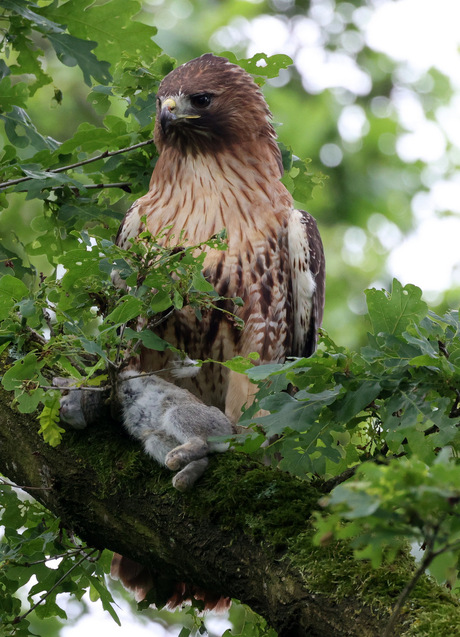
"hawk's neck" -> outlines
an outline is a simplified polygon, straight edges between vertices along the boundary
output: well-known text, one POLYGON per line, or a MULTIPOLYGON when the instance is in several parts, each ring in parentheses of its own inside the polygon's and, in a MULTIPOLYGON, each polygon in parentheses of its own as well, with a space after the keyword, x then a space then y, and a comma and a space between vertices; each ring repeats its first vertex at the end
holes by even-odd
POLYGON ((235 245, 246 242, 249 233, 261 236, 277 235, 279 228, 285 225, 287 212, 292 207, 292 198, 279 180, 279 166, 270 146, 259 143, 255 154, 250 144, 237 146, 215 154, 184 155, 175 149, 165 148, 159 158, 153 173, 149 191, 140 201, 139 216, 147 215, 147 228, 156 235, 167 226, 172 225, 170 233, 177 239, 182 232, 191 245, 208 239, 223 228, 227 229, 230 242, 235 245))

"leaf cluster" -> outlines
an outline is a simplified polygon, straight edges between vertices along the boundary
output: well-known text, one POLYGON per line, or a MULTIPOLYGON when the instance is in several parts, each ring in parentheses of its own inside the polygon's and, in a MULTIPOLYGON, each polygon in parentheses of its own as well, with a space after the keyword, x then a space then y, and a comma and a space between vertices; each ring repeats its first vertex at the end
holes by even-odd
POLYGON ((303 478, 322 477, 334 489, 324 503, 333 514, 318 518, 318 541, 325 541, 333 535, 339 538, 355 538, 356 556, 371 559, 376 567, 384 558, 393 559, 408 540, 432 546, 432 568, 440 580, 455 581, 460 545, 459 435, 460 403, 460 325, 458 311, 451 311, 441 317, 428 310, 420 289, 412 285, 403 286, 395 279, 391 293, 374 289, 366 291, 370 329, 367 344, 357 353, 335 344, 323 333, 319 350, 310 359, 298 359, 282 364, 254 367, 248 371, 249 377, 260 384, 257 404, 248 409, 242 421, 252 425, 252 433, 240 437, 241 450, 256 452, 267 437, 270 442, 268 453, 280 467, 303 478), (260 407, 271 412, 266 416, 253 416, 260 407), (356 471, 355 478, 339 484, 356 471))
MULTIPOLYGON (((146 190, 155 155, 138 152, 135 157, 119 154, 93 161, 100 151, 122 149, 150 139, 155 109, 155 94, 159 81, 172 67, 172 61, 153 40, 156 29, 132 20, 140 8, 136 1, 113 0, 104 4, 94 4, 90 1, 54 3, 43 6, 27 0, 7 0, 2 6, 2 21, 5 26, 0 51, 5 56, 0 65, 0 118, 3 122, 7 142, 2 151, 2 185, 16 192, 27 192, 27 199, 39 199, 58 209, 60 218, 66 222, 77 217, 86 221, 112 214, 107 208, 124 197, 125 192, 146 190), (92 88, 87 100, 103 120, 102 124, 82 123, 74 135, 61 144, 38 130, 28 112, 29 101, 36 91, 54 81, 45 69, 52 51, 65 66, 79 68, 87 85, 92 88), (115 187, 101 201, 97 193, 102 184, 115 187), (60 166, 74 166, 66 175, 59 174, 60 166), (123 55, 114 61, 114 50, 123 51, 123 55), (124 24, 123 30, 114 26, 124 24), (9 183, 17 179, 20 183, 9 183)), ((58 107, 67 97, 65 90, 55 86, 53 99, 58 107)), ((7 206, 4 194, 0 205, 7 206)))
POLYGON ((141 346, 163 352, 170 345, 155 333, 155 329, 171 311, 189 305, 200 319, 203 309, 215 308, 222 299, 203 276, 202 267, 207 249, 225 249, 224 232, 197 246, 188 246, 180 238, 172 248, 164 239, 164 233, 154 237, 147 231, 142 232, 136 240, 132 240, 130 250, 123 250, 107 239, 90 235, 85 231, 72 231, 69 248, 60 257, 61 277, 56 270, 48 277, 37 277, 36 285, 29 289, 20 279, 8 274, 0 278, 0 350, 16 347, 17 355, 2 378, 3 388, 14 392, 17 408, 24 413, 32 413, 41 402, 44 406, 40 417, 41 429, 46 441, 53 445, 59 444, 63 429, 59 427, 59 394, 58 390, 46 391, 48 383, 42 373, 45 368, 55 370, 82 382, 111 369, 117 370, 130 357, 136 355, 141 346), (111 280, 116 271, 117 287, 111 280))
POLYGON ((0 483, 1 494, 0 511, 4 533, 0 549, 0 635, 11 637, 27 637, 34 634, 28 618, 33 609, 38 620, 56 617, 65 620, 68 616, 56 597, 65 591, 80 600, 88 589, 93 602, 100 598, 104 609, 108 611, 115 621, 120 625, 112 597, 105 584, 105 574, 110 570, 110 555, 107 551, 101 555, 95 550, 83 545, 63 528, 58 520, 34 500, 18 492, 17 488, 2 479, 0 483), (29 610, 24 612, 21 597, 16 592, 26 586, 29 610), (37 581, 30 581, 34 575, 37 581))

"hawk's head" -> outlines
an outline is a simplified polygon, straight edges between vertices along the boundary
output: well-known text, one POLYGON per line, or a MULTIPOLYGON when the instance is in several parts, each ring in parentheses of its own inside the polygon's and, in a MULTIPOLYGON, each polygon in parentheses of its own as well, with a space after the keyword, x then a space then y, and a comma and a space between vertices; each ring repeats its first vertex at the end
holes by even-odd
POLYGON ((275 133, 269 121, 270 113, 264 98, 258 87, 250 75, 240 67, 227 61, 227 59, 208 53, 177 68, 167 75, 161 83, 157 95, 157 115, 155 129, 155 142, 160 153, 166 147, 175 147, 186 153, 215 153, 236 144, 254 141, 260 142, 265 138, 273 144, 275 137, 275 133))

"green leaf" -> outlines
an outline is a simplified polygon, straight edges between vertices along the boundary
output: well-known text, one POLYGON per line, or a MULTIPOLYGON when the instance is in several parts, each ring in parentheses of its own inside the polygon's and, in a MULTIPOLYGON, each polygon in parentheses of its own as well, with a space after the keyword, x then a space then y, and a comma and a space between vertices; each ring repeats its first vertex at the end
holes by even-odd
POLYGON ((256 361, 260 359, 260 355, 256 352, 251 352, 247 357, 237 356, 234 357, 228 361, 223 362, 222 364, 229 369, 238 373, 244 373, 253 368, 256 361))
POLYGON ((158 336, 151 330, 147 329, 138 332, 128 327, 124 330, 124 336, 128 339, 138 339, 142 341, 143 345, 149 349, 157 351, 163 351, 169 347, 169 343, 158 336))
POLYGON ((5 132, 10 142, 15 146, 19 148, 26 148, 30 146, 37 150, 49 149, 54 150, 58 147, 58 143, 50 137, 44 137, 39 134, 25 110, 14 105, 10 112, 6 113, 0 113, 0 117, 5 123, 5 132))
POLYGON ((370 404, 379 394, 381 388, 379 382, 366 379, 360 383, 356 389, 349 387, 342 398, 336 401, 332 409, 335 415, 335 420, 339 422, 346 423, 370 404))
POLYGON ((61 257, 60 261, 63 267, 67 270, 62 279, 62 286, 64 290, 69 291, 81 288, 83 284, 87 283, 91 276, 101 277, 101 272, 99 267, 100 257, 95 251, 88 251, 83 244, 78 248, 67 252, 61 257))
POLYGON ((267 379, 273 374, 280 371, 285 369, 285 365, 281 363, 274 363, 272 364, 267 364, 255 366, 248 368, 247 373, 249 378, 255 382, 267 379))
POLYGON ((238 59, 232 51, 226 51, 220 54, 220 55, 227 58, 231 62, 240 66, 250 73, 257 76, 262 76, 268 78, 273 78, 278 76, 281 69, 285 69, 292 65, 293 61, 289 56, 282 54, 277 54, 269 56, 264 53, 257 53, 252 58, 246 59, 238 59))
POLYGON ((12 86, 10 77, 6 77, 0 81, 0 109, 6 112, 12 109, 14 105, 25 108, 28 95, 28 88, 26 84, 20 81, 12 86))
POLYGON ((38 388, 30 391, 24 391, 20 393, 16 392, 16 397, 18 408, 21 413, 33 413, 37 408, 41 401, 43 400, 45 393, 42 389, 38 388))
POLYGON ((85 41, 64 33, 48 33, 48 38, 55 50, 58 58, 63 64, 72 67, 78 65, 82 71, 85 83, 89 86, 92 86, 91 77, 102 84, 108 84, 112 78, 109 71, 109 62, 99 61, 92 51, 97 45, 97 42, 91 41, 85 41))
POLYGON ((8 274, 5 274, 0 279, 0 320, 6 318, 15 304, 23 298, 29 295, 29 290, 22 281, 8 274))
POLYGON ((434 558, 429 567, 429 572, 435 579, 441 585, 457 580, 457 572, 456 565, 458 558, 458 553, 451 551, 446 551, 434 558))
POLYGON ((126 295, 120 300, 118 306, 104 319, 104 324, 111 323, 116 325, 120 325, 138 317, 141 313, 142 304, 141 300, 130 295, 126 295))
POLYGON ((271 412, 271 414, 260 419, 262 425, 270 435, 280 434, 286 429, 291 429, 298 432, 306 431, 311 427, 321 412, 323 408, 332 403, 342 390, 340 385, 331 390, 327 390, 314 394, 301 390, 294 397, 284 392, 266 397, 260 401, 260 407, 271 412))
POLYGON ((103 608, 109 613, 114 621, 120 626, 121 626, 120 620, 114 608, 115 602, 110 592, 104 584, 96 577, 91 577, 91 586, 96 590, 97 594, 101 600, 103 608))
POLYGON ((161 48, 152 40, 157 32, 157 28, 140 23, 132 18, 139 13, 141 6, 137 0, 115 0, 102 4, 92 4, 92 0, 80 0, 76 2, 69 0, 58 7, 51 5, 46 11, 46 15, 61 23, 66 25, 71 34, 80 38, 97 41, 97 53, 99 58, 109 60, 114 58, 114 51, 129 56, 143 56, 149 63, 161 53, 161 48))
POLYGON ((203 275, 202 271, 194 272, 192 279, 192 286, 197 290, 203 292, 210 292, 214 291, 213 285, 207 281, 203 275))
POLYGON ((32 23, 37 28, 41 31, 48 34, 51 33, 62 33, 65 29, 64 27, 49 20, 31 9, 30 7, 39 8, 35 3, 24 0, 2 0, 2 8, 9 10, 22 16, 32 23))
POLYGON ((411 324, 416 323, 426 316, 428 309, 426 303, 421 300, 422 293, 419 287, 409 284, 403 288, 400 282, 394 279, 391 294, 389 294, 383 290, 375 290, 377 289, 366 290, 366 294, 369 316, 371 321, 374 335, 383 332, 398 336, 402 334, 411 324))
POLYGON ((15 362, 5 373, 2 379, 2 383, 5 389, 9 391, 19 388, 22 386, 23 381, 28 381, 37 377, 37 375, 43 366, 45 361, 39 361, 36 355, 32 351, 24 357, 15 362))
POLYGON ((43 435, 44 440, 53 447, 57 446, 61 442, 62 434, 65 430, 59 427, 60 413, 60 397, 61 395, 59 391, 49 391, 46 396, 45 400, 45 404, 42 411, 38 417, 40 426, 39 433, 43 435))
POLYGON ((35 77, 36 81, 28 86, 29 95, 33 96, 37 89, 53 81, 50 75, 46 74, 42 67, 42 61, 41 57, 44 53, 41 49, 37 48, 36 42, 29 38, 24 33, 18 33, 15 38, 14 43, 15 48, 19 53, 17 59, 17 64, 11 66, 11 72, 18 74, 26 73, 35 77))
POLYGON ((150 309, 156 313, 160 313, 168 309, 172 306, 172 302, 170 294, 168 292, 159 290, 153 297, 150 302, 150 309))

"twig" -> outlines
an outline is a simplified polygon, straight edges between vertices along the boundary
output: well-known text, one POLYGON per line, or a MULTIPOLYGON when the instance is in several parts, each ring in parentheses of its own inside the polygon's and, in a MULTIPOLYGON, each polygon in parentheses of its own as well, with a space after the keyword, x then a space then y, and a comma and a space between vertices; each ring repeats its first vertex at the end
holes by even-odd
POLYGON ((84 555, 88 557, 84 550, 81 548, 76 548, 63 553, 46 557, 44 559, 30 562, 9 561, 10 566, 11 565, 29 568, 29 567, 34 566, 39 564, 43 564, 56 559, 72 557, 78 555, 84 555))
MULTIPOLYGON (((45 390, 56 390, 64 392, 75 391, 104 392, 108 390, 108 385, 100 387, 83 386, 75 387, 70 386, 64 387, 44 385, 39 385, 39 388, 45 390)), ((176 366, 172 366, 167 367, 163 368, 150 372, 139 372, 138 374, 130 376, 129 378, 120 379, 119 382, 127 382, 137 378, 143 378, 157 375, 163 372, 167 372, 176 369, 176 366)), ((111 364, 117 367, 114 363, 111 364)))
POLYGON ((45 346, 47 343, 46 339, 40 334, 35 330, 29 326, 27 326, 27 330, 29 333, 30 337, 30 341, 40 344, 41 346, 45 346))
POLYGON ((340 484, 344 482, 350 478, 355 475, 356 471, 360 465, 355 465, 352 467, 348 468, 343 472, 339 475, 332 478, 324 482, 321 486, 321 491, 328 493, 334 488, 340 484))
POLYGON ((92 555, 99 550, 95 548, 88 554, 86 554, 65 573, 44 595, 24 614, 15 618, 12 623, 16 624, 23 620, 49 596, 70 574, 74 570, 78 567, 85 561, 89 559, 92 555))
MULTIPOLYGON (((85 189, 100 189, 115 188, 119 188, 127 192, 131 192, 130 186, 132 185, 132 182, 120 182, 116 183, 105 183, 83 185, 85 189)), ((74 189, 79 190, 79 187, 74 189)))
POLYGON ((2 478, 0 478, 0 489, 2 487, 1 486, 5 486, 18 489, 30 491, 28 490, 50 490, 53 488, 51 487, 43 487, 25 486, 21 486, 7 481, 2 478))
MULTIPOLYGON (((77 195, 79 194, 80 190, 87 189, 85 190, 94 189, 119 188, 126 192, 131 193, 131 188, 132 182, 121 182, 117 183, 110 183, 106 184, 102 183, 96 184, 83 184, 80 186, 70 186, 70 189, 77 195)), ((62 187, 61 185, 51 187, 51 190, 56 190, 62 187)))
POLYGON ((450 548, 448 544, 435 552, 433 549, 441 524, 441 520, 434 529, 432 534, 426 543, 426 551, 424 557, 411 580, 406 585, 400 594, 394 607, 393 612, 382 636, 383 637, 393 637, 395 626, 403 607, 416 585, 418 581, 435 558, 450 548))
POLYGON ((394 635, 394 631, 397 620, 404 605, 418 581, 434 558, 434 555, 430 549, 424 557, 419 566, 412 579, 408 582, 399 596, 397 601, 393 609, 393 612, 386 627, 382 637, 391 637, 394 635))
POLYGON ((174 306, 173 308, 165 313, 161 313, 163 314, 157 319, 149 323, 149 329, 153 329, 157 327, 167 320, 173 313, 175 310, 174 306))
POLYGON ((44 385, 39 385, 39 388, 45 390, 55 390, 68 392, 71 391, 79 391, 83 390, 86 391, 103 392, 107 390, 107 386, 99 387, 87 387, 89 386, 71 387, 73 386, 67 387, 52 386, 44 385))
MULTIPOLYGON (((58 168, 45 171, 51 174, 60 173, 103 159, 130 151, 153 143, 153 138, 126 148, 125 148, 114 151, 105 151, 98 156, 58 168)), ((24 177, 15 179, 0 183, 0 190, 32 179, 34 177, 26 176, 24 177)))

